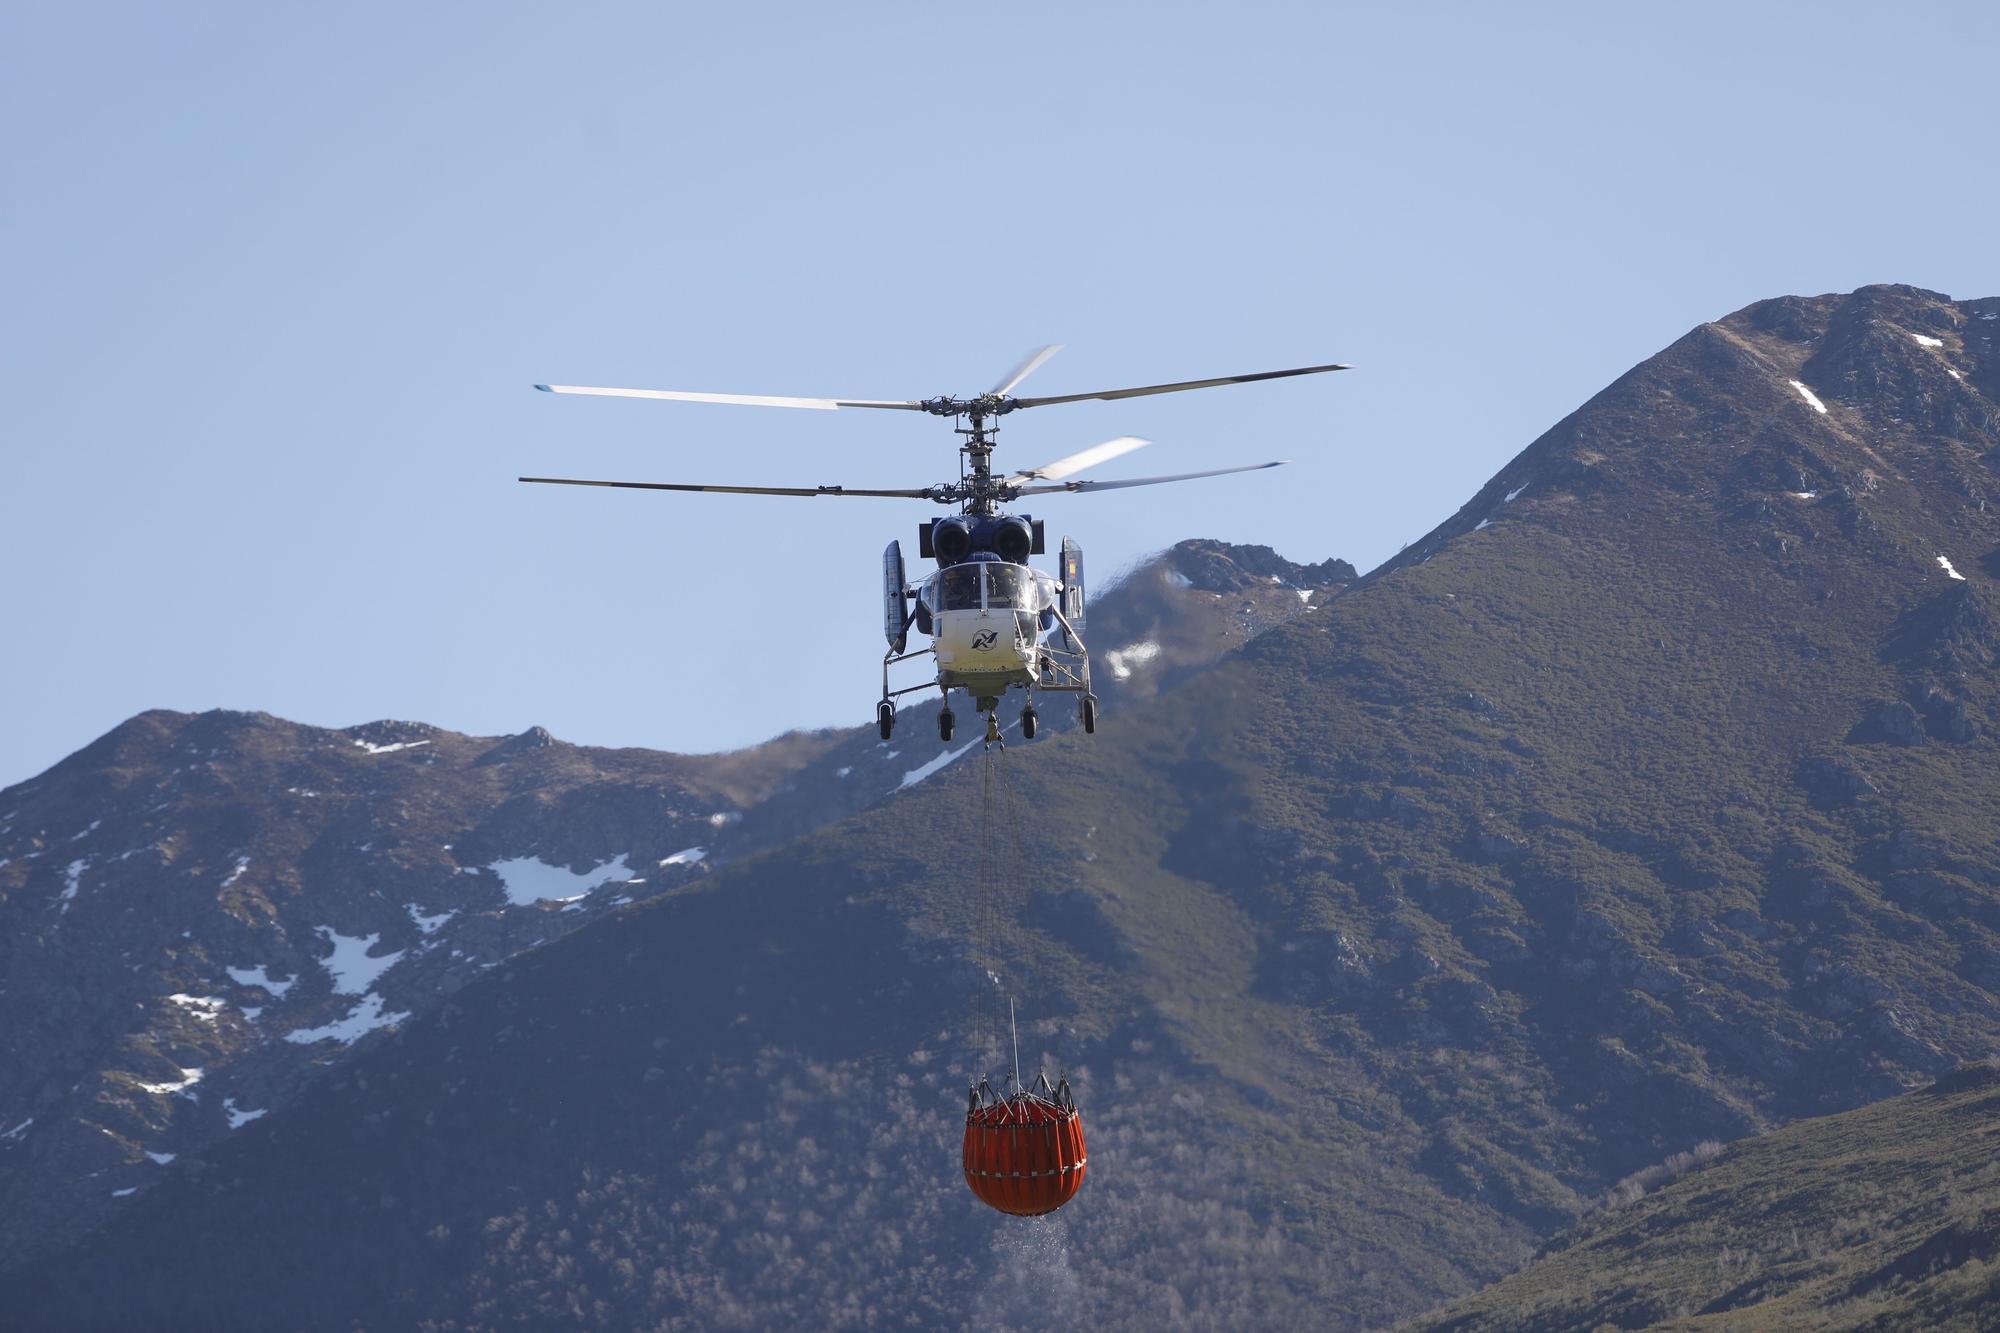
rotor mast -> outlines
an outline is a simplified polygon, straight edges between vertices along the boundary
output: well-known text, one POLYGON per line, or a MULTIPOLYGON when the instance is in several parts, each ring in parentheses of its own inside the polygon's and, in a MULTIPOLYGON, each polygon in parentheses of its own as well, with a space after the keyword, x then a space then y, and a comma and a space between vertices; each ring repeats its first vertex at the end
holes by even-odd
POLYGON ((937 416, 952 416, 967 423, 954 428, 962 438, 960 496, 965 514, 987 518, 998 513, 1000 504, 1011 497, 991 472, 990 457, 996 443, 997 423, 988 425, 989 418, 1003 415, 1016 407, 1014 398, 989 394, 973 399, 957 399, 943 396, 922 402, 923 410, 937 416))

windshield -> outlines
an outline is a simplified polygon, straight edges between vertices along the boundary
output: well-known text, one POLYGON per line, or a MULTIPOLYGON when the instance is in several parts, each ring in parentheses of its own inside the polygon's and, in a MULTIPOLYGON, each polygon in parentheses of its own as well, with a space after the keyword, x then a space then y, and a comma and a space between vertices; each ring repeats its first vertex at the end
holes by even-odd
POLYGON ((1038 609, 1031 570, 1005 565, 988 565, 988 607, 1000 609, 1038 609))
POLYGON ((980 609, 980 566, 973 564, 953 566, 943 571, 939 580, 942 591, 942 610, 980 609))

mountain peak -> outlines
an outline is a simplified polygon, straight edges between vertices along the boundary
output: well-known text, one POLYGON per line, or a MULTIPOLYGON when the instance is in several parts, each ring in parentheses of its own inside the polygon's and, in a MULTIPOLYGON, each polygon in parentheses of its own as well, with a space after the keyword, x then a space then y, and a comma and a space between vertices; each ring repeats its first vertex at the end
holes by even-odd
POLYGON ((1457 513, 1368 576, 1370 581, 1429 560, 1449 545, 1519 523, 1615 540, 1618 527, 1705 521, 1714 513, 1739 530, 1764 529, 1758 541, 1772 553, 1798 560, 1814 539, 1836 531, 1886 547, 1934 544, 1936 516, 1916 513, 1943 493, 1963 496, 1975 509, 2000 493, 2000 297, 1965 302, 1910 286, 1877 285, 1846 294, 1766 299, 1692 330, 1612 383, 1513 458, 1457 513))
POLYGON ((1991 396, 1997 383, 1993 337, 2000 324, 1940 294, 1906 286, 1873 286, 1860 289, 1831 306, 1799 378, 1823 398, 1859 407, 1945 436, 1993 435, 2000 420, 1991 396))
POLYGON ((562 744, 546 728, 536 725, 516 735, 510 737, 485 752, 475 762, 481 765, 500 763, 518 755, 552 747, 562 744))

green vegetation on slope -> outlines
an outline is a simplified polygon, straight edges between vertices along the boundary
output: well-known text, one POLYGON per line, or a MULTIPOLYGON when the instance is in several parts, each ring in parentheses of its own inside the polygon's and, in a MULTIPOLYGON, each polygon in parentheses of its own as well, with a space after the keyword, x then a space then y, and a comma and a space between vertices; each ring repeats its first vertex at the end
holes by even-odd
POLYGON ((2000 1047, 2000 683, 1987 553, 2000 547, 2000 491, 1985 460, 2000 444, 2000 369, 1983 304, 1882 287, 1847 296, 1768 302, 1686 335, 1532 445, 1438 533, 1334 601, 1079 734, 1017 748, 1024 870, 989 943, 969 902, 980 776, 964 759, 883 806, 516 960, 357 1063, 353 1079, 232 1138, 209 1178, 165 1189, 127 1224, 0 1297, 40 1312, 86 1297, 104 1322, 211 1309, 239 1322, 766 1326, 804 1321, 971 1325, 1020 1294, 1022 1311, 1109 1327, 1381 1324, 1492 1279, 1627 1174, 1678 1151, 1876 1100, 2000 1047), (1084 1112, 1093 1172, 1078 1200, 1038 1232, 979 1215, 952 1175, 952 1139, 973 1040, 964 1018, 990 964, 1026 1003, 1025 1054, 1071 1072, 1084 1112), (1060 1237, 1052 1258, 1013 1268, 1021 1236, 1060 1237), (145 1278, 116 1291, 87 1279, 110 1262, 145 1278))
POLYGON ((1738 1144, 1717 1160, 1636 1203, 1596 1216, 1524 1269, 1474 1296, 1406 1325, 1410 1333, 1658 1327, 1690 1329, 1988 1327, 2000 1300, 2000 1064, 1970 1065, 1929 1088, 1836 1116, 1808 1120, 1738 1144))

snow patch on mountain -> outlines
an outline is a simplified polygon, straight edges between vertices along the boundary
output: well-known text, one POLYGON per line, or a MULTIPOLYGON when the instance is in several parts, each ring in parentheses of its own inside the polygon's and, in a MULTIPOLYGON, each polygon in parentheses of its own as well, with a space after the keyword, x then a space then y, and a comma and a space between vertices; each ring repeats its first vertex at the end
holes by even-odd
POLYGON ((1145 641, 1107 652, 1104 660, 1116 679, 1128 679, 1133 675, 1132 667, 1146 663, 1158 656, 1162 648, 1157 641, 1145 641))
POLYGON ((433 934, 457 914, 456 910, 450 910, 434 915, 424 915, 419 904, 406 904, 406 910, 421 932, 426 935, 433 934))
POLYGON ((424 740, 383 744, 377 744, 356 738, 350 738, 353 744, 370 754, 384 754, 431 745, 431 740, 424 740))
POLYGON ((972 748, 982 743, 983 737, 953 750, 947 750, 917 768, 907 772, 899 784, 899 789, 911 787, 940 771, 972 748))
POLYGON ((225 967, 224 972, 238 985, 259 987, 265 990, 275 999, 280 999, 296 984, 297 978, 279 981, 272 978, 265 965, 249 968, 225 967))
POLYGON ((573 872, 563 867, 548 864, 535 857, 520 857, 492 863, 485 868, 500 876, 507 899, 513 906, 527 906, 544 901, 568 902, 589 893, 604 883, 629 879, 633 876, 624 854, 587 871, 573 872))
POLYGON ((237 1129, 268 1114, 268 1108, 249 1110, 237 1110, 234 1098, 225 1098, 223 1108, 231 1130, 237 1129))
POLYGON ((286 1034, 285 1041, 296 1044, 309 1044, 326 1040, 334 1040, 349 1046, 371 1031, 398 1023, 410 1017, 408 1012, 387 1013, 385 1001, 380 995, 371 992, 353 1007, 345 1017, 318 1028, 295 1030, 286 1034))
POLYGON ((225 1003, 221 997, 204 997, 181 993, 174 993, 166 997, 168 1002, 188 1012, 198 1020, 210 1023, 216 1022, 225 1003))
POLYGON ((316 932, 326 937, 333 950, 332 955, 320 961, 333 978, 333 991, 338 994, 361 995, 371 990, 376 980, 404 956, 404 950, 379 957, 371 957, 370 952, 381 940, 380 932, 363 937, 345 937, 328 926, 315 927, 316 932))
POLYGON ((137 1087, 146 1092, 161 1095, 179 1094, 199 1083, 205 1075, 202 1067, 179 1068, 180 1080, 158 1083, 139 1083, 137 1087))

